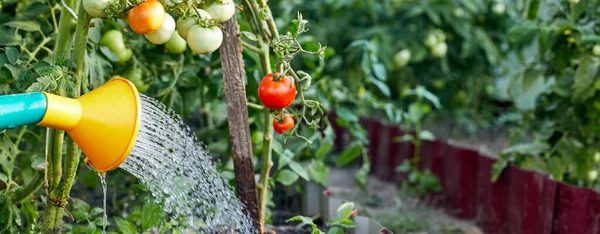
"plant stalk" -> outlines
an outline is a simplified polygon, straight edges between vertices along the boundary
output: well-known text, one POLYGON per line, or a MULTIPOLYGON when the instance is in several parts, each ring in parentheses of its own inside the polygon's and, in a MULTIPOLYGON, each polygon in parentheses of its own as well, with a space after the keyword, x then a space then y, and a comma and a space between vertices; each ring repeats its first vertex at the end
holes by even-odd
MULTIPOLYGON (((65 177, 62 179, 62 147, 64 136, 64 131, 51 130, 51 135, 55 131, 55 137, 50 146, 52 150, 48 157, 49 165, 53 165, 51 170, 49 166, 50 175, 48 179, 52 186, 49 190, 49 196, 46 213, 43 220, 42 229, 42 233, 59 233, 62 226, 63 211, 69 197, 70 192, 80 160, 80 152, 73 140, 68 139, 67 148, 67 155, 65 165, 65 177)), ((86 49, 87 37, 87 33, 90 19, 82 6, 78 8, 78 22, 76 28, 75 48, 73 54, 73 60, 76 61, 76 77, 74 78, 75 90, 73 97, 78 97, 80 94, 84 65, 84 58, 86 49)), ((62 10, 59 25, 59 31, 55 50, 54 59, 70 48, 73 33, 72 28, 72 23, 73 17, 68 13, 66 9, 62 10)), ((76 0, 70 0, 66 4, 72 8, 76 8, 78 4, 76 0)), ((64 90, 59 91, 64 92, 64 90)))

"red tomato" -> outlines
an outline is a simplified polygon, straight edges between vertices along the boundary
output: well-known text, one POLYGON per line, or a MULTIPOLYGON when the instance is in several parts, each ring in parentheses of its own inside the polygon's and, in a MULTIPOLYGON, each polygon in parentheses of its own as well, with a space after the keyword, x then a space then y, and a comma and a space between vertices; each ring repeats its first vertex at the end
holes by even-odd
POLYGON ((128 13, 128 22, 133 31, 139 34, 148 34, 157 31, 162 25, 165 19, 166 12, 162 4, 156 0, 148 0, 131 9, 128 13))
POLYGON ((273 125, 274 129, 277 133, 282 134, 288 130, 294 128, 295 124, 295 122, 292 116, 288 114, 285 114, 284 117, 283 121, 280 122, 279 119, 281 115, 282 114, 278 114, 276 118, 273 121, 273 125))
MULTIPOLYGON (((277 81, 271 72, 270 74, 266 75, 260 83, 258 88, 258 92, 259 98, 263 105, 271 109, 282 109, 290 106, 293 102, 296 96, 297 91, 294 82, 291 78, 287 76, 279 77, 281 79, 277 81)), ((278 72, 277 76, 281 75, 278 72)))

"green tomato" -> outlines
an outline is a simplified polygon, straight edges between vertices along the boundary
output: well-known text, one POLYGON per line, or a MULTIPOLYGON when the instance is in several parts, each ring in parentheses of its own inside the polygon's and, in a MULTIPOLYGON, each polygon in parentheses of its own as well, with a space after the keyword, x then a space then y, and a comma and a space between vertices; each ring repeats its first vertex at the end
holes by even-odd
POLYGON ((459 17, 460 18, 464 16, 464 10, 462 8, 458 7, 456 8, 454 8, 453 12, 452 12, 455 17, 459 17))
POLYGON ((580 2, 580 0, 569 0, 569 4, 570 2, 573 6, 574 5, 580 2))
POLYGON ((429 33, 424 42, 426 46, 431 47, 432 47, 438 44, 440 42, 434 33, 429 33))
POLYGON ((596 56, 600 56, 600 44, 597 44, 593 46, 593 54, 596 56))
POLYGON ((492 6, 492 10, 494 14, 499 15, 500 15, 504 14, 505 10, 505 4, 501 2, 497 2, 492 6))
POLYGON ((196 9, 197 14, 196 14, 192 17, 185 18, 181 17, 177 20, 176 27, 179 34, 183 39, 187 39, 187 35, 190 28, 193 26, 197 25, 197 20, 203 21, 212 18, 210 14, 206 11, 202 9, 196 9), (199 19, 198 20, 197 15, 200 15, 199 19))
POLYGON ((434 80, 433 80, 432 84, 434 88, 439 89, 441 89, 445 87, 445 80, 443 78, 439 78, 434 80))
POLYGON ((122 31, 114 30, 110 30, 103 34, 102 36, 99 44, 102 46, 106 46, 107 47, 114 53, 125 50, 124 38, 122 33, 120 32, 122 31))
POLYGON ((600 152, 596 152, 593 157, 595 163, 596 162, 600 162, 600 152))
POLYGON ((118 58, 118 62, 121 63, 125 63, 130 60, 130 59, 132 56, 132 50, 130 49, 125 49, 127 50, 119 51, 116 54, 118 58))
POLYGON ((394 59, 395 65, 400 68, 406 66, 409 62, 411 58, 411 54, 409 50, 405 49, 402 50, 395 54, 394 59))
POLYGON ((105 10, 111 2, 113 0, 83 0, 82 5, 83 3, 84 10, 91 16, 97 18, 102 18, 106 17, 106 13, 105 10))
POLYGON ((588 179, 591 181, 595 181, 598 177, 598 171, 596 170, 592 170, 588 172, 588 179))
POLYGON ((167 40, 166 46, 167 50, 172 53, 177 54, 184 52, 187 48, 187 42, 176 32, 174 32, 168 42, 167 40))
POLYGON ((431 48, 431 52, 433 57, 440 58, 445 56, 448 48, 446 43, 444 42, 440 42, 435 46, 431 48))
POLYGON ((220 28, 215 26, 208 28, 197 25, 192 27, 189 31, 187 40, 188 44, 194 53, 199 54, 207 54, 211 53, 215 51, 219 48, 222 43, 223 39, 223 34, 220 28))
POLYGON ((170 14, 166 14, 163 23, 159 29, 158 30, 148 34, 143 35, 150 41, 150 42, 157 45, 166 43, 172 36, 175 31, 176 24, 174 19, 173 18, 170 14))
POLYGON ((206 9, 206 10, 213 18, 218 20, 220 22, 224 22, 232 18, 235 13, 235 5, 233 1, 231 0, 217 0, 207 8, 206 9))
POLYGON ((129 70, 124 74, 124 78, 125 78, 131 81, 135 86, 138 91, 143 93, 148 91, 150 87, 150 84, 145 83, 142 76, 143 74, 141 69, 139 68, 134 68, 129 70))

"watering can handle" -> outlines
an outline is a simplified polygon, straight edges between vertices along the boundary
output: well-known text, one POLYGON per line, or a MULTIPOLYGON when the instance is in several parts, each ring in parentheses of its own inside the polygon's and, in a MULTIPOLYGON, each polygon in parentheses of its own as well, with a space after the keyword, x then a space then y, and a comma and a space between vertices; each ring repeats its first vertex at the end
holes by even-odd
POLYGON ((27 93, 21 94, 0 96, 0 130, 14 128, 24 125, 37 124, 43 119, 47 108, 47 98, 43 93, 36 92, 32 93, 27 93))

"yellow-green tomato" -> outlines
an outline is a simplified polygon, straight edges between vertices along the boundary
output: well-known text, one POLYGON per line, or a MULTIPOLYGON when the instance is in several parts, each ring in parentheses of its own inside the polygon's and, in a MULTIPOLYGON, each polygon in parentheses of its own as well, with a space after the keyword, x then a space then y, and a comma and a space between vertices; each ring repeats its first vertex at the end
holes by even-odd
POLYGON ((113 0, 83 0, 83 6, 86 12, 91 16, 97 18, 101 18, 106 17, 106 13, 105 10, 111 2, 113 0))
POLYGON ((224 22, 232 18, 235 13, 235 5, 233 1, 231 0, 217 0, 206 9, 206 10, 213 18, 218 20, 220 22, 224 22))
POLYGON ((597 56, 600 56, 600 44, 597 44, 593 46, 593 54, 597 56))
POLYGON ((158 30, 148 34, 143 35, 150 41, 150 42, 157 45, 166 43, 171 37, 175 31, 176 24, 174 19, 173 18, 170 14, 166 14, 165 17, 164 21, 162 25, 158 30))
POLYGON ((103 34, 103 35, 99 43, 101 46, 105 46, 107 47, 114 53, 125 50, 125 47, 123 35, 119 30, 110 30, 103 34))
POLYGON ((223 35, 221 29, 215 26, 208 28, 197 25, 189 29, 187 41, 189 46, 195 54, 206 54, 211 53, 218 49, 222 43, 223 39, 223 35))
POLYGON ((187 35, 190 28, 193 26, 197 25, 197 21, 200 20, 200 21, 212 18, 210 14, 206 11, 202 9, 196 9, 197 14, 194 15, 194 17, 189 17, 185 18, 181 17, 177 20, 176 28, 177 26, 177 31, 179 34, 183 39, 187 39, 187 35), (199 15, 199 18, 195 17, 199 15))
POLYGON ((588 172, 588 179, 591 181, 595 181, 598 177, 598 171, 596 170, 592 170, 588 172))
POLYGON ((409 50, 405 49, 402 50, 395 54, 394 59, 395 65, 400 68, 406 66, 409 62, 411 58, 411 54, 409 50))
POLYGON ((145 83, 142 76, 143 74, 141 69, 139 68, 135 68, 127 71, 124 75, 124 77, 132 82, 135 86, 138 91, 143 93, 148 91, 150 87, 150 84, 145 83))
POLYGON ((492 7, 492 10, 494 14, 499 15, 505 14, 504 13, 505 11, 505 7, 504 3, 500 2, 495 3, 492 7))
POLYGON ((121 63, 126 63, 132 56, 132 50, 130 49, 124 49, 126 50, 116 51, 114 52, 117 56, 119 60, 118 62, 121 63))
POLYGON ((166 44, 166 47, 169 52, 177 54, 181 53, 185 51, 187 47, 187 43, 177 32, 173 32, 172 36, 166 44))
POLYGON ((445 42, 441 42, 431 48, 431 52, 433 57, 440 58, 445 56, 447 52, 447 45, 445 42))

